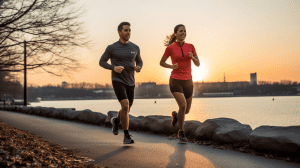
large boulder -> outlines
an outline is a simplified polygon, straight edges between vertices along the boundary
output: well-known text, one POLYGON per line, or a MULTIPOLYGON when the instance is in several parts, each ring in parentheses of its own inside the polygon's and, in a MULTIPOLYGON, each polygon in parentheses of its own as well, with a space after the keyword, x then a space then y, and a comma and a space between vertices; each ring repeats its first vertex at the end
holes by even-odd
POLYGON ((87 109, 82 111, 78 111, 74 112, 73 110, 70 110, 68 113, 68 115, 72 115, 74 118, 80 121, 89 123, 94 124, 100 125, 104 124, 104 122, 107 117, 107 116, 101 113, 97 112, 92 112, 91 110, 87 109))
MULTIPOLYGON (((107 116, 104 122, 105 126, 110 127, 112 127, 111 120, 111 118, 116 117, 117 117, 118 113, 118 111, 109 111, 107 114, 107 116)), ((129 114, 129 129, 132 130, 137 130, 135 129, 137 126, 136 122, 134 122, 136 118, 139 119, 138 117, 135 117, 129 114)), ((122 129, 122 126, 120 121, 119 129, 122 129)))
POLYGON ((171 122, 172 118, 171 116, 153 115, 151 115, 145 117, 139 121, 139 128, 143 131, 147 131, 160 134, 167 134, 176 133, 178 130, 178 123, 175 128, 171 126, 171 122))
POLYGON ((107 116, 104 122, 105 126, 110 127, 112 127, 111 120, 111 118, 116 117, 117 117, 118 113, 118 111, 109 111, 107 114, 107 116))
POLYGON ((249 138, 249 143, 251 148, 255 149, 264 150, 268 150, 286 152, 295 152, 300 153, 300 126, 290 126, 286 127, 274 126, 261 126, 254 129, 249 138))
POLYGON ((40 108, 40 112, 41 110, 40 114, 47 117, 56 118, 60 118, 61 114, 61 111, 53 107, 37 107, 40 108))
POLYGON ((195 133, 195 138, 198 139, 211 140, 224 143, 243 143, 247 142, 252 131, 252 128, 248 125, 241 124, 241 123, 233 119, 227 118, 216 118, 214 119, 209 119, 199 126, 195 133))
POLYGON ((202 123, 198 121, 194 120, 188 120, 190 121, 185 121, 184 124, 184 128, 185 136, 188 137, 194 137, 194 134, 197 129, 202 123))
POLYGON ((51 107, 50 108, 46 107, 35 107, 35 109, 39 111, 39 115, 41 116, 48 117, 54 117, 54 115, 53 111, 56 110, 55 108, 51 107))
POLYGON ((144 116, 140 116, 136 117, 130 115, 129 120, 129 130, 138 131, 139 131, 143 130, 142 119, 143 121, 145 117, 144 116))

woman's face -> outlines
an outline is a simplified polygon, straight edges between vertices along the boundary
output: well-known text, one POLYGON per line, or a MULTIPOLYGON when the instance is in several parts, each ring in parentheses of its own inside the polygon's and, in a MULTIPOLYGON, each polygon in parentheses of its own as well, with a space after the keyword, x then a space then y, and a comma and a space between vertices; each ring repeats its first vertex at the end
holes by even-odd
POLYGON ((178 41, 183 41, 185 39, 186 35, 186 30, 184 26, 180 26, 175 34, 177 42, 178 41))

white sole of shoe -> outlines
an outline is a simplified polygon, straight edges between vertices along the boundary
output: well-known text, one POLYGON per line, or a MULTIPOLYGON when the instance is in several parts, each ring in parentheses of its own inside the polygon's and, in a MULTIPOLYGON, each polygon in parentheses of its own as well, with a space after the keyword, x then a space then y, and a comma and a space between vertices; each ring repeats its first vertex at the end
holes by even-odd
POLYGON ((179 140, 179 143, 182 144, 186 144, 187 142, 188 141, 183 141, 179 140))

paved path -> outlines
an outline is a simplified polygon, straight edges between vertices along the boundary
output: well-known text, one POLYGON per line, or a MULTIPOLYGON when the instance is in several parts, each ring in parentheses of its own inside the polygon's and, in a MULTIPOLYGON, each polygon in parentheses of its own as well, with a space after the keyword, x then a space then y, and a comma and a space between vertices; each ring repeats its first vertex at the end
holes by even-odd
POLYGON ((49 141, 57 143, 68 148, 74 148, 78 150, 78 156, 88 157, 95 160, 91 163, 103 166, 129 168, 135 167, 142 168, 164 167, 162 168, 189 167, 194 168, 198 167, 203 168, 287 168, 300 168, 300 164, 292 163, 279 160, 269 159, 259 156, 254 156, 234 151, 217 149, 191 143, 183 144, 179 144, 177 140, 168 140, 165 136, 152 135, 131 131, 130 133, 135 141, 134 145, 123 145, 123 132, 116 136, 112 132, 111 128, 102 127, 98 126, 79 123, 24 114, 4 111, 0 111, 0 121, 17 128, 37 135, 49 141))

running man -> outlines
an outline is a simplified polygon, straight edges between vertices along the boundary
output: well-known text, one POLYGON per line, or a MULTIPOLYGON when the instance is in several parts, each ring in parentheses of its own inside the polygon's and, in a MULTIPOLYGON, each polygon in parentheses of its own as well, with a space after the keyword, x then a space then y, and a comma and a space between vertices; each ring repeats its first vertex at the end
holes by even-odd
POLYGON ((133 103, 134 97, 135 80, 134 75, 134 71, 138 72, 142 69, 143 63, 140 54, 140 50, 138 46, 131 42, 129 42, 130 34, 131 34, 130 23, 126 22, 121 22, 118 27, 118 31, 120 39, 116 42, 108 46, 105 51, 101 58, 99 63, 102 68, 108 69, 112 71, 111 75, 113 88, 117 98, 121 105, 121 109, 118 113, 117 117, 113 117, 111 120, 112 126, 113 124, 112 130, 115 135, 118 135, 119 131, 119 124, 121 123, 124 133, 124 137, 123 144, 129 144, 134 143, 134 141, 129 134, 129 115, 130 109, 133 103), (111 65, 106 62, 110 59, 111 61, 111 65))
POLYGON ((187 142, 187 138, 185 137, 184 130, 184 126, 185 114, 189 113, 191 107, 193 91, 193 84, 191 72, 191 59, 198 68, 200 66, 200 62, 196 53, 194 46, 191 44, 185 43, 186 29, 184 25, 180 24, 174 28, 174 33, 165 40, 165 46, 167 46, 164 54, 161 59, 160 64, 163 67, 173 69, 170 76, 169 83, 170 89, 179 107, 178 113, 174 111, 172 113, 172 119, 171 124, 174 128, 178 122, 179 126, 179 130, 178 135, 180 144, 187 142), (171 56, 172 65, 167 64, 166 61, 171 56))

